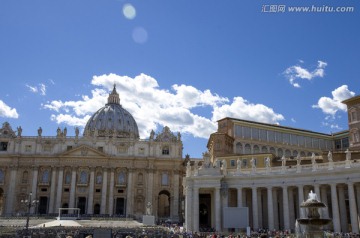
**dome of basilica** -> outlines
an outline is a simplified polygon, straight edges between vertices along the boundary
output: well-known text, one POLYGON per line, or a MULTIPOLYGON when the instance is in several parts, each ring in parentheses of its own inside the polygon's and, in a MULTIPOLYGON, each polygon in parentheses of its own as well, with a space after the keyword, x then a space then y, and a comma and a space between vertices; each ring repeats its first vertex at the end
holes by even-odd
POLYGON ((85 127, 84 132, 84 136, 105 137, 132 138, 138 139, 139 135, 137 123, 131 114, 121 106, 119 94, 117 93, 115 84, 113 90, 109 96, 107 104, 92 115, 88 121, 85 127))

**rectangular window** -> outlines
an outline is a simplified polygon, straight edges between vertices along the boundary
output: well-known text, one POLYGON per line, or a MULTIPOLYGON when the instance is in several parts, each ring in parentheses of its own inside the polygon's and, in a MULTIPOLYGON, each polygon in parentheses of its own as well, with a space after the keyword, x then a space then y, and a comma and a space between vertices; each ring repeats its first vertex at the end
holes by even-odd
POLYGON ((283 143, 288 144, 290 143, 290 134, 286 133, 283 133, 283 143))
POLYGON ((8 143, 9 142, 0 142, 0 151, 7 151, 8 143))
POLYGON ((238 125, 236 125, 235 128, 235 137, 241 137, 242 135, 242 127, 238 125))
POLYGON ((235 167, 235 163, 236 165, 235 160, 230 160, 230 165, 231 167, 235 167))
POLYGON ((244 133, 244 138, 246 139, 250 139, 251 137, 251 128, 247 127, 243 127, 244 133))
POLYGON ((69 192, 69 188, 64 188, 64 192, 69 192))
POLYGON ((273 131, 268 131, 268 141, 271 142, 275 142, 275 132, 273 131))
POLYGON ((47 192, 47 188, 41 188, 41 192, 47 192))
POLYGON ((259 129, 256 128, 252 128, 252 139, 257 140, 259 140, 259 129))
POLYGON ((139 148, 139 153, 140 155, 144 155, 145 153, 145 148, 139 148))
POLYGON ((296 135, 291 134, 291 144, 293 145, 297 145, 298 143, 298 136, 296 135))
POLYGON ((67 146, 67 151, 71 150, 72 148, 72 146, 67 146))
POLYGON ((260 131, 259 129, 260 139, 262 141, 267 141, 267 131, 262 129, 260 131))
POLYGON ((100 193, 101 191, 101 189, 96 189, 96 191, 95 189, 96 193, 100 193))
POLYGON ((103 147, 98 147, 98 151, 103 152, 103 147))
POLYGON ((25 152, 31 152, 32 146, 30 145, 25 145, 25 152))

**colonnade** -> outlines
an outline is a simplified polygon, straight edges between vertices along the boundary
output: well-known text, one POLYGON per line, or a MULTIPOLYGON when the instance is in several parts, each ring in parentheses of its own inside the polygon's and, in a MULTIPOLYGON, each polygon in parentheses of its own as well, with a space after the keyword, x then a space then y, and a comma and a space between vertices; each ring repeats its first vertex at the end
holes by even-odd
POLYGON ((306 218, 305 210, 300 208, 300 204, 308 198, 307 195, 311 190, 316 193, 318 200, 326 204, 327 208, 320 209, 321 218, 331 218, 333 222, 327 228, 337 232, 348 232, 359 233, 360 197, 360 182, 347 181, 339 183, 333 182, 326 184, 315 183, 310 185, 306 184, 281 184, 269 186, 229 186, 229 193, 234 194, 230 198, 222 193, 219 185, 211 188, 207 185, 196 184, 191 187, 190 183, 186 190, 186 223, 187 229, 194 231, 199 231, 199 199, 199 194, 204 193, 210 193, 212 201, 211 215, 209 215, 212 227, 219 231, 224 230, 222 220, 223 218, 222 207, 224 203, 226 207, 249 207, 249 226, 255 230, 262 228, 267 228, 271 230, 295 230, 295 222, 297 218, 306 218), (225 199, 225 203, 220 201, 225 199))

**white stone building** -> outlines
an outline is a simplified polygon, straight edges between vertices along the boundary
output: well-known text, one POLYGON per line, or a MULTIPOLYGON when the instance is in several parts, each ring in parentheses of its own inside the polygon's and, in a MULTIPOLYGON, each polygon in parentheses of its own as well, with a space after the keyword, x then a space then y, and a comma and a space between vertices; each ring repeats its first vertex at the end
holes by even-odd
POLYGON ((80 208, 81 215, 115 216, 141 218, 149 201, 152 205, 152 213, 158 220, 169 219, 176 221, 181 220, 181 211, 183 164, 182 151, 183 147, 180 134, 174 135, 167 126, 159 134, 152 131, 148 139, 139 139, 138 126, 132 115, 121 106, 119 96, 115 87, 108 98, 108 103, 97 111, 89 120, 84 130, 84 136, 79 135, 79 130, 75 128, 75 136, 68 136, 66 127, 62 130, 58 128, 55 136, 43 136, 40 127, 37 136, 23 136, 21 126, 14 130, 6 121, 0 129, 0 216, 6 216, 26 213, 26 208, 21 204, 21 200, 26 199, 31 192, 33 199, 39 199, 38 207, 32 207, 30 213, 45 214, 58 214, 58 208, 80 208))
POLYGON ((265 228, 280 230, 295 230, 295 219, 306 216, 299 206, 307 198, 307 194, 311 191, 315 192, 318 198, 327 205, 327 209, 321 209, 322 217, 333 219, 333 223, 327 227, 337 232, 351 232, 359 233, 360 197, 360 143, 359 139, 360 123, 360 95, 342 102, 348 106, 349 122, 349 130, 334 134, 326 134, 305 130, 231 118, 225 118, 218 121, 218 131, 211 135, 208 142, 209 153, 204 154, 204 158, 201 162, 195 161, 188 165, 183 183, 185 199, 185 225, 188 230, 199 231, 210 228, 220 231, 227 231, 233 228, 243 228, 247 225, 254 229, 265 228), (242 212, 241 208, 247 208, 248 214, 242 212), (229 213, 228 211, 238 211, 238 213, 229 213), (232 223, 239 221, 242 225, 232 223))

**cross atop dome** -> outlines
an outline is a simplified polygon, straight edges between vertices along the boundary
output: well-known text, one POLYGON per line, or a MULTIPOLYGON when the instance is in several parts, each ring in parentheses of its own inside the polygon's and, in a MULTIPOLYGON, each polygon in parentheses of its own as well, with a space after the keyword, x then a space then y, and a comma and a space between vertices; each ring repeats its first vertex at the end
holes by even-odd
POLYGON ((110 95, 109 93, 108 102, 108 104, 119 104, 120 106, 120 99, 119 95, 116 90, 116 86, 115 83, 112 91, 110 95))

